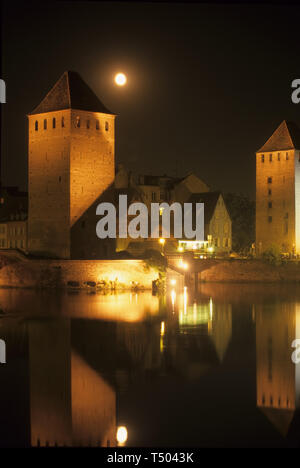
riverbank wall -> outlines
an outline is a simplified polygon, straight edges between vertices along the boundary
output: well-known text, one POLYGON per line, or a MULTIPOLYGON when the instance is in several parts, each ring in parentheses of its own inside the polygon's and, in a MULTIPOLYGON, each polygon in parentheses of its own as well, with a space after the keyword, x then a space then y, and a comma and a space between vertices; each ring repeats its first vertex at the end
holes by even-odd
POLYGON ((198 282, 215 282, 234 283, 245 282, 250 283, 254 282, 258 283, 275 282, 273 283, 284 282, 296 282, 300 283, 300 262, 295 262, 293 261, 278 265, 274 265, 260 260, 238 260, 220 260, 210 263, 207 267, 197 272, 198 278, 198 282))
POLYGON ((90 288, 127 290, 130 289, 144 289, 148 290, 152 289, 152 282, 158 279, 158 272, 154 269, 146 265, 144 261, 140 260, 51 260, 29 259, 17 253, 7 255, 0 252, 0 287, 19 287, 42 288, 90 288))

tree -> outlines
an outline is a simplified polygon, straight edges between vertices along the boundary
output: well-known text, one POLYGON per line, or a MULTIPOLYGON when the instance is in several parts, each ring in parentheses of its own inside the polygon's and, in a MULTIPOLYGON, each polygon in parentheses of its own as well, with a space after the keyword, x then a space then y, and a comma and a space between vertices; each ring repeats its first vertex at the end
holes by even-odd
POLYGON ((248 253, 251 246, 255 241, 255 202, 250 200, 246 196, 239 194, 229 193, 224 195, 224 199, 232 221, 232 249, 237 252, 242 253, 248 253))

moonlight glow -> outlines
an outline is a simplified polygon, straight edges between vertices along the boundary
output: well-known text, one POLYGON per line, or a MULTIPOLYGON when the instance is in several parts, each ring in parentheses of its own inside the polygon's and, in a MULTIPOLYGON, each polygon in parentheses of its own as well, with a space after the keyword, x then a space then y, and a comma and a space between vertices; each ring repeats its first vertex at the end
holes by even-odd
POLYGON ((124 86, 126 84, 127 80, 127 78, 125 74, 123 73, 119 73, 115 75, 115 83, 119 86, 124 86))

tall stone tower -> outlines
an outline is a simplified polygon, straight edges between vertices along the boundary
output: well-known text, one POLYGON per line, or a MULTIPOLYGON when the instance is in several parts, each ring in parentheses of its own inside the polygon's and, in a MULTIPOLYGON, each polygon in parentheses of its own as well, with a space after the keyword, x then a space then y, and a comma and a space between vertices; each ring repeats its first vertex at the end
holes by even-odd
MULTIPOLYGON (((31 254, 61 258, 74 258, 71 231, 101 194, 113 183, 115 171, 114 145, 115 141, 114 124, 115 115, 108 110, 77 73, 66 71, 38 106, 28 115, 29 125, 29 204, 28 227, 28 249, 31 254)), ((82 236, 78 241, 89 243, 89 239, 82 236)), ((95 237, 96 221, 92 231, 95 237)), ((85 254, 88 258, 88 249, 85 254)))
POLYGON ((300 129, 295 123, 283 121, 273 134, 261 148, 256 153, 256 250, 260 254, 272 245, 277 245, 282 253, 295 253, 300 254, 300 129))

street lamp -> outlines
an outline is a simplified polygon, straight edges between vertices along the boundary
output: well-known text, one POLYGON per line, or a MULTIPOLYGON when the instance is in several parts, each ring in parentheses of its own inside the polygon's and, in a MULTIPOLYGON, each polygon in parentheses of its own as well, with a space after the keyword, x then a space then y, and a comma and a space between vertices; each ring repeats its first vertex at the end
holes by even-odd
POLYGON ((160 238, 159 241, 159 242, 161 245, 161 252, 163 256, 164 254, 164 248, 165 240, 164 238, 160 238))

